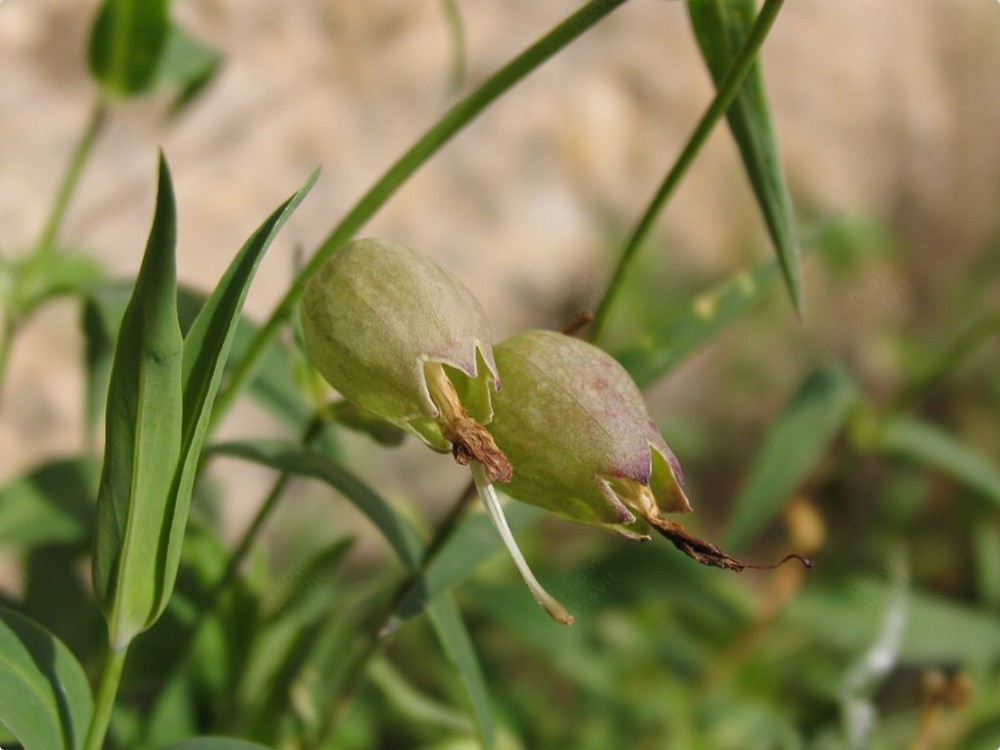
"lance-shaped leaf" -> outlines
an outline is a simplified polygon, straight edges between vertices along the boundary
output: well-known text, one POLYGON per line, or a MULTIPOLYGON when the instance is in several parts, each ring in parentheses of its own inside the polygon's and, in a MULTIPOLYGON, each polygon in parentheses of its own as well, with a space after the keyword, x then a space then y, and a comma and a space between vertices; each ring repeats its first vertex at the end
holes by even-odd
POLYGON ((106 446, 97 506, 93 568, 94 590, 108 620, 111 643, 118 650, 154 621, 165 601, 163 568, 173 512, 173 489, 180 456, 183 411, 182 388, 182 336, 177 317, 175 255, 176 211, 167 163, 161 158, 155 217, 135 289, 123 319, 112 369, 106 414, 106 446))
MULTIPOLYGON (((738 95, 727 112, 728 122, 777 253, 792 302, 797 312, 802 313, 802 297, 799 248, 793 210, 780 162, 780 157, 759 61, 754 63, 738 95)), ((721 85, 751 29, 756 13, 755 0, 689 0, 687 5, 695 36, 716 87, 721 85)))
POLYGON ((233 340, 248 287, 266 248, 315 180, 315 174, 301 190, 277 209, 257 230, 239 252, 183 339, 178 320, 174 256, 175 214, 166 163, 161 161, 160 192, 154 225, 136 287, 121 324, 109 390, 107 413, 107 446, 99 496, 94 565, 95 590, 108 618, 112 644, 121 649, 139 632, 150 626, 164 610, 175 582, 199 455, 210 420, 212 406, 233 340))
POLYGON ((277 208, 250 237, 233 260, 213 292, 206 301, 184 339, 182 377, 183 401, 183 427, 178 479, 173 492, 173 507, 169 517, 169 536, 166 548, 163 588, 160 610, 165 606, 173 587, 179 564, 182 544, 199 457, 210 422, 214 402, 229 353, 232 347, 246 295, 263 255, 280 229, 314 184, 318 176, 316 171, 301 189, 277 208))
POLYGON ((68 648, 50 633, 28 618, 11 610, 0 608, 0 724, 12 732, 24 750, 76 750, 81 747, 92 710, 92 698, 85 673, 68 648))

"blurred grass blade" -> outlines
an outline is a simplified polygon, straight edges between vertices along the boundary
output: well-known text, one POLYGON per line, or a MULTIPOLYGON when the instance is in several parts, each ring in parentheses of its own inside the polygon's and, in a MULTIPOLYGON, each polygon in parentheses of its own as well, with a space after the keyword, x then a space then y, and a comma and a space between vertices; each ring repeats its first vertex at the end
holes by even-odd
POLYGON ((423 544, 406 519, 376 492, 352 473, 320 453, 291 443, 271 440, 252 440, 226 443, 210 446, 207 450, 216 455, 232 456, 270 467, 291 475, 317 479, 333 487, 365 515, 378 529, 405 566, 408 572, 419 573, 423 551, 423 544))
POLYGON ((398 714, 414 725, 466 734, 472 732, 472 725, 465 713, 460 713, 451 706, 438 701, 413 684, 385 658, 377 657, 371 660, 366 673, 367 680, 378 687, 398 714))
POLYGON ((130 295, 131 285, 124 282, 110 282, 100 285, 90 291, 82 307, 81 326, 84 338, 85 360, 85 433, 89 442, 94 442, 101 417, 104 415, 110 374, 114 357, 115 346, 124 313, 130 295))
MULTIPOLYGON (((909 612, 899 654, 900 661, 983 665, 995 663, 1000 657, 1000 633, 994 613, 940 596, 926 593, 914 588, 909 595, 909 612)), ((783 616, 788 622, 804 629, 827 646, 849 654, 857 654, 867 647, 878 630, 887 606, 894 596, 894 584, 869 574, 840 578, 835 585, 805 587, 790 600, 783 616)))
POLYGON ((916 417, 900 416, 889 421, 883 428, 877 447, 881 452, 935 468, 948 474, 971 489, 980 493, 987 499, 1000 507, 1000 466, 961 442, 943 430, 916 417))
POLYGON ((182 337, 177 317, 175 256, 176 226, 175 206, 168 167, 161 156, 156 211, 150 236, 131 300, 123 318, 112 368, 107 407, 105 456, 98 498, 93 567, 93 582, 96 595, 107 618, 113 648, 120 650, 154 621, 165 604, 164 565, 174 511, 173 488, 180 457, 183 411, 182 388, 182 337))
POLYGON ((847 373, 836 367, 825 367, 814 371, 808 376, 784 410, 770 427, 737 501, 723 547, 743 549, 770 523, 786 504, 795 490, 817 466, 831 442, 843 426, 851 406, 857 402, 858 389, 847 373))
MULTIPOLYGON (((782 272, 795 310, 801 317, 803 309, 799 247, 792 204, 785 181, 759 59, 752 66, 739 93, 727 111, 727 119, 780 261, 782 272)), ((721 87, 752 27, 756 13, 756 0, 688 0, 687 6, 694 33, 716 87, 721 87)))
POLYGON ((672 319, 641 337, 638 342, 616 354, 616 358, 627 370, 641 389, 648 387, 675 369, 729 324, 761 301, 764 291, 780 276, 776 260, 759 265, 752 273, 744 271, 713 289, 696 297, 687 312, 676 318, 672 319))
POLYGON ((494 726, 485 683, 481 668, 464 622, 451 594, 445 594, 438 597, 427 609, 429 619, 446 654, 459 676, 470 699, 472 715, 478 731, 483 750, 492 750, 496 747, 494 726))
POLYGON ((90 458, 56 460, 43 465, 4 486, 0 491, 0 543, 26 550, 57 544, 85 544, 89 541, 93 525, 93 499, 98 477, 98 467, 90 458))
POLYGON ((5 726, 17 739, 24 750, 77 750, 81 747, 92 710, 92 698, 85 673, 70 651, 61 642, 32 620, 9 609, 0 608, 0 725, 5 726))
POLYGON ((175 23, 171 23, 166 44, 151 87, 157 89, 177 86, 178 92, 171 106, 171 112, 175 114, 182 110, 206 88, 221 67, 222 56, 219 51, 196 39, 182 27, 175 23))
POLYGON ((107 93, 124 98, 145 92, 152 84, 169 36, 168 0, 105 0, 98 11, 89 39, 88 60, 91 73, 107 93))
POLYGON ((910 408, 929 391, 954 372, 985 345, 995 340, 1000 330, 1000 308, 984 316, 954 337, 945 351, 941 352, 916 378, 903 389, 893 403, 893 411, 904 411, 910 408))
MULTIPOLYGON (((463 525, 456 530, 429 563, 420 577, 402 598, 393 616, 405 620, 420 614, 429 603, 442 593, 450 590, 465 580, 485 561, 504 550, 503 544, 486 515, 475 515, 468 518, 463 525)), ((505 512, 510 529, 515 532, 530 525, 545 513, 541 508, 521 503, 512 503, 505 507, 505 512)))
POLYGON ((466 34, 460 8, 456 0, 441 0, 442 9, 448 28, 448 33, 451 50, 448 88, 449 94, 454 94, 460 91, 466 78, 467 60, 466 34))
POLYGON ((243 740, 218 737, 197 737, 173 743, 163 748, 163 750, 272 750, 266 746, 243 740))

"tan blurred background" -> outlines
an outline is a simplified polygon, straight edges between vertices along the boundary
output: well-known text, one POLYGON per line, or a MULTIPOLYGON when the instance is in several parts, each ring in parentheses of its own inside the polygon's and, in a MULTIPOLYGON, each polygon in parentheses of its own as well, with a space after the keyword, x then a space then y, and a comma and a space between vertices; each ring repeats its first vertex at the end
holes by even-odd
MULTIPOLYGON (((295 248, 311 249, 383 170, 456 98, 447 85, 453 48, 438 0, 185 0, 174 5, 177 17, 227 56, 221 75, 193 108, 173 123, 164 119, 166 99, 147 100, 117 108, 89 166, 60 237, 124 275, 137 269, 151 216, 157 147, 165 149, 174 175, 180 222, 179 267, 182 280, 208 290, 251 230, 319 164, 323 177, 271 250, 250 294, 248 310, 263 318, 289 283, 295 248)), ((900 236, 905 262, 873 273, 845 300, 808 269, 809 313, 801 327, 788 316, 787 328, 802 341, 803 359, 853 357, 877 379, 879 330, 925 325, 930 336, 945 336, 963 321, 934 321, 936 302, 1000 234, 1000 5, 994 0, 788 0, 764 50, 765 71, 791 189, 804 218, 852 214, 876 217, 900 236)), ((614 249, 643 208, 712 94, 680 1, 633 0, 489 110, 414 177, 365 230, 428 252, 464 281, 484 303, 500 339, 526 326, 553 325, 567 310, 594 303, 613 260, 614 249)), ((96 92, 81 64, 94 1, 4 0, 0 8, 0 250, 14 255, 34 242, 96 92)), ((44 459, 81 449, 81 340, 74 307, 57 303, 40 312, 16 342, 0 405, 0 480, 44 459)), ((668 272, 721 278, 770 254, 729 132, 720 128, 660 222, 654 253, 669 248, 668 272)), ((468 51, 465 92, 578 6, 566 0, 463 0, 461 6, 468 51)), ((672 377, 657 395, 689 418, 714 399, 711 349, 672 377)), ((278 428, 252 409, 233 430, 256 435, 278 428)), ((780 403, 764 403, 744 421, 765 420, 780 403)), ((801 368, 789 366, 789 384, 801 377, 801 368)), ((257 475, 245 470, 242 480, 253 488, 257 475)))

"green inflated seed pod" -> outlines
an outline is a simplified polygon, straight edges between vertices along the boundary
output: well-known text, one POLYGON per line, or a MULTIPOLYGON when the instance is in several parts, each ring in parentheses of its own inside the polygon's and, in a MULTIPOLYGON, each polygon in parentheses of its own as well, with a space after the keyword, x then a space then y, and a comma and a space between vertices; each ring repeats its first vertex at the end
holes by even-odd
POLYGON ((495 417, 488 428, 514 467, 513 479, 501 489, 512 498, 540 506, 572 521, 599 526, 634 540, 646 540, 652 528, 678 548, 703 564, 738 570, 753 566, 731 556, 687 531, 680 523, 666 518, 664 514, 689 512, 691 508, 683 490, 681 467, 648 414, 640 391, 624 368, 603 350, 576 338, 550 331, 529 331, 502 342, 493 351, 506 388, 494 398, 495 417))
POLYGON ((467 289, 428 258, 392 241, 362 238, 343 245, 307 284, 300 308, 307 351, 317 369, 332 386, 352 403, 410 432, 441 453, 451 451, 459 462, 481 461, 491 481, 508 479, 511 468, 482 426, 492 420, 492 394, 501 388, 492 352, 490 329, 482 308, 467 289))
POLYGON ((502 342, 494 351, 506 388, 494 401, 496 416, 488 429, 515 466, 515 476, 503 491, 513 498, 539 506, 574 521, 601 526, 633 539, 647 538, 649 519, 664 513, 690 512, 691 508, 682 489, 682 469, 649 416, 639 390, 623 367, 601 349, 578 339, 551 331, 529 331, 502 342))

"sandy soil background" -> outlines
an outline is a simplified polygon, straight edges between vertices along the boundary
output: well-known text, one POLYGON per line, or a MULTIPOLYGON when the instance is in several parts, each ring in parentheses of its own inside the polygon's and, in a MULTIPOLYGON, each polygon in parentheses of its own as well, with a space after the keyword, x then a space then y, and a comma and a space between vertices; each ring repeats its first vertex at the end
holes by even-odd
MULTIPOLYGON (((312 248, 390 162, 455 99, 447 84, 451 53, 446 23, 437 0, 186 0, 175 5, 178 17, 228 56, 221 75, 203 98, 179 120, 164 122, 165 100, 146 100, 116 109, 85 176, 61 236, 124 276, 137 268, 151 217, 157 147, 165 148, 174 175, 180 222, 179 267, 182 280, 208 290, 254 226, 321 164, 322 179, 269 253, 247 303, 252 315, 264 317, 288 283, 295 247, 312 248)), ((934 318, 934 299, 1000 231, 1000 3, 990 0, 789 0, 765 48, 765 69, 790 183, 800 211, 816 216, 852 212, 879 217, 905 241, 906 265, 872 280, 845 312, 815 289, 802 334, 835 349, 864 327, 915 325, 934 318)), ((497 339, 529 326, 552 325, 569 309, 594 303, 612 261, 614 247, 643 207, 712 94, 680 1, 633 0, 494 107, 422 170, 364 231, 400 241, 434 256, 476 292, 493 320, 497 339)), ((0 251, 15 256, 36 239, 62 171, 95 96, 82 62, 94 1, 4 0, 0 4, 0 251)), ((80 340, 73 306, 59 303, 42 310, 16 342, 0 405, 0 480, 39 461, 81 448, 80 340)), ((659 225, 677 270, 724 275, 770 253, 729 134, 721 127, 659 225)), ((465 91, 577 7, 566 0, 460 1, 467 36, 468 70, 465 91)), ((664 398, 690 410, 711 397, 710 352, 672 379, 664 398)), ((256 434, 277 428, 250 409, 233 429, 256 434)))

